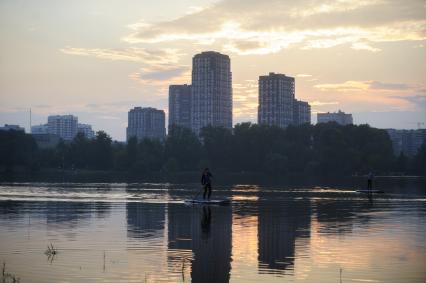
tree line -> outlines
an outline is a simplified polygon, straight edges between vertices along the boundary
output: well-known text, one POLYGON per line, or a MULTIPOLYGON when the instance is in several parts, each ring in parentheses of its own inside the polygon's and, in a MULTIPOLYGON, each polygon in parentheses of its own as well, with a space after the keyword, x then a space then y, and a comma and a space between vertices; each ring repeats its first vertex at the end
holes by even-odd
POLYGON ((287 175, 314 176, 329 176, 363 174, 373 171, 378 174, 395 172, 426 175, 426 144, 422 146, 416 156, 410 158, 403 155, 394 156, 390 139, 386 131, 365 125, 351 125, 343 126, 333 123, 312 125, 290 126, 285 129, 249 123, 236 124, 233 130, 217 127, 207 127, 202 129, 199 139, 189 128, 173 127, 164 141, 147 139, 140 141, 132 137, 126 144, 113 141, 104 131, 98 131, 94 139, 87 139, 83 134, 79 134, 70 142, 60 141, 56 147, 45 149, 39 148, 31 135, 16 131, 0 131, 0 170, 4 172, 12 172, 17 169, 35 171, 45 168, 59 168, 69 170, 100 170, 125 172, 130 176, 144 177, 155 173, 196 172, 207 166, 215 170, 239 173, 259 172, 268 176, 283 177, 287 175))

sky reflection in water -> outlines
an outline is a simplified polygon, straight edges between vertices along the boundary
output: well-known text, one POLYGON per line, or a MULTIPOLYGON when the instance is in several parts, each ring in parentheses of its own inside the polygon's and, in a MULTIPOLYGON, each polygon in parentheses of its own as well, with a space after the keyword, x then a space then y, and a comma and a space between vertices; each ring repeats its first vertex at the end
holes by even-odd
POLYGON ((192 197, 199 187, 192 185, 143 184, 0 184, 0 262, 6 262, 6 271, 20 277, 23 282, 284 282, 426 282, 426 273, 423 269, 426 258, 426 197, 421 183, 400 184, 387 187, 387 194, 371 199, 353 192, 351 188, 263 188, 255 186, 216 187, 215 196, 233 200, 229 206, 187 206, 182 200, 192 197), (57 248, 59 253, 50 259, 43 253, 50 242, 57 248))

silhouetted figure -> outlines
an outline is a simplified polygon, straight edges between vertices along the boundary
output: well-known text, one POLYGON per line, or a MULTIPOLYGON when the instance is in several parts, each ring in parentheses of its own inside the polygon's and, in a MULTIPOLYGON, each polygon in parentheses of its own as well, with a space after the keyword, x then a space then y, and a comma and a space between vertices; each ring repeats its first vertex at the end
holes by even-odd
POLYGON ((211 178, 213 177, 208 168, 205 168, 205 170, 203 172, 201 180, 201 183, 204 187, 203 199, 206 199, 206 193, 208 198, 210 201, 211 192, 212 188, 211 187, 211 178))
POLYGON ((201 226, 202 234, 203 238, 208 238, 210 234, 211 215, 211 210, 209 206, 203 206, 203 212, 201 222, 201 226))
POLYGON ((368 190, 372 190, 373 186, 374 174, 370 171, 368 175, 367 184, 367 188, 368 190))

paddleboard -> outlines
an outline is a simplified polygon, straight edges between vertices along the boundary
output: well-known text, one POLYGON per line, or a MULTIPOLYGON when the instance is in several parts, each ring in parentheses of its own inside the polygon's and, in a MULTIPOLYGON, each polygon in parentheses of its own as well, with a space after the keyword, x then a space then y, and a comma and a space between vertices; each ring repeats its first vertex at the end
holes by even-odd
POLYGON ((384 191, 380 190, 373 189, 371 190, 366 189, 362 189, 360 190, 356 190, 356 192, 361 193, 384 193, 384 191))
POLYGON ((211 200, 193 199, 188 199, 190 200, 185 200, 185 203, 196 204, 213 205, 217 205, 226 204, 230 203, 230 200, 226 199, 222 200, 211 200))

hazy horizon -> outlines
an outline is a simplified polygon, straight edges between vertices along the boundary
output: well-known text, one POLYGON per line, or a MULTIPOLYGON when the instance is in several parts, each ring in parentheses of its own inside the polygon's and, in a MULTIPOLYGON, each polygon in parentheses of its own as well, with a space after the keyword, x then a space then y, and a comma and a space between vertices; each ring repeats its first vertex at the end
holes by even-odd
POLYGON ((29 109, 32 108, 32 125, 46 123, 48 114, 72 114, 78 116, 79 122, 91 124, 95 130, 104 130, 116 140, 124 140, 128 111, 135 106, 152 107, 168 110, 168 85, 191 83, 191 57, 200 51, 214 50, 230 56, 233 81, 234 124, 246 121, 257 122, 257 81, 259 76, 274 72, 296 77, 296 98, 309 102, 312 107, 312 122, 316 122, 316 113, 341 110, 353 114, 355 124, 367 123, 378 128, 416 129, 418 122, 426 123, 426 3, 422 1, 382 0, 360 1, 339 0, 331 1, 228 0, 220 1, 199 0, 174 2, 166 1, 122 1, 100 0, 63 2, 48 0, 30 2, 3 0, 0 4, 0 30, 2 37, 0 64, 0 124, 18 124, 29 130, 29 109))

